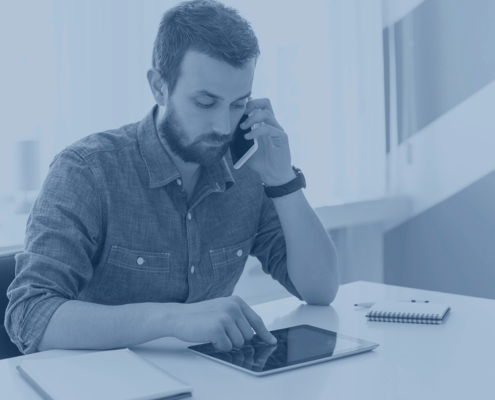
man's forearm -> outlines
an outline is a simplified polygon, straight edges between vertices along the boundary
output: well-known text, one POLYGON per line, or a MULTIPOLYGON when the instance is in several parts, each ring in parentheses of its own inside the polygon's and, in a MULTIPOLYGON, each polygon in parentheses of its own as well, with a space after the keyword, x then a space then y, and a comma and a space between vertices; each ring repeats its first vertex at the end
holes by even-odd
POLYGON ((304 300, 310 304, 316 304, 327 305, 333 301, 339 286, 336 249, 321 222, 303 194, 302 190, 297 191, 282 197, 273 199, 282 227, 286 243, 287 255, 287 270, 292 282, 304 300))
POLYGON ((72 300, 64 303, 57 309, 51 318, 43 337, 38 347, 39 351, 54 349, 89 349, 100 350, 133 346, 152 340, 167 336, 172 336, 175 317, 180 304, 170 303, 143 303, 114 306, 108 306, 72 300))

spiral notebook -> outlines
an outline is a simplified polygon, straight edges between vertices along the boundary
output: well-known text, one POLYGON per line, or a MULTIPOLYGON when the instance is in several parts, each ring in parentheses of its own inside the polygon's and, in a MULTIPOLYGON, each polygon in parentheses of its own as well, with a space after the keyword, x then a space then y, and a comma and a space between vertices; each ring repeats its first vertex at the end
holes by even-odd
POLYGON ((449 306, 443 304, 427 303, 399 302, 376 302, 370 309, 366 315, 368 321, 391 322, 407 323, 430 324, 441 324, 444 320, 444 318, 450 310, 449 306))

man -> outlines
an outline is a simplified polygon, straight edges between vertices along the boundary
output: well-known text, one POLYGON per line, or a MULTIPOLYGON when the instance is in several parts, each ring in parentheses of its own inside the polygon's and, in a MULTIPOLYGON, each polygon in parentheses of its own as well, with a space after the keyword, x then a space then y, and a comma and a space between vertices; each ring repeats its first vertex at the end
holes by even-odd
POLYGON ((71 145, 56 156, 28 221, 24 252, 16 257, 16 277, 9 289, 5 326, 12 340, 24 354, 51 349, 106 349, 130 346, 167 336, 173 336, 188 342, 212 342, 216 348, 225 351, 241 346, 253 336, 253 329, 268 343, 276 342, 257 314, 237 296, 231 296, 249 254, 259 257, 264 271, 280 282, 289 292, 310 304, 327 305, 334 299, 338 288, 335 250, 325 230, 303 195, 300 180, 292 168, 287 136, 276 120, 268 99, 249 100, 259 51, 257 40, 248 23, 234 10, 214 1, 197 0, 183 3, 165 13, 154 45, 153 66, 146 75, 157 104, 141 122, 124 126, 117 130, 91 135, 71 145), (240 170, 233 169, 228 145, 242 114, 252 114, 244 123, 246 128, 259 123, 247 136, 259 139, 259 149, 240 170), (290 194, 270 199, 271 189, 289 184, 290 194))

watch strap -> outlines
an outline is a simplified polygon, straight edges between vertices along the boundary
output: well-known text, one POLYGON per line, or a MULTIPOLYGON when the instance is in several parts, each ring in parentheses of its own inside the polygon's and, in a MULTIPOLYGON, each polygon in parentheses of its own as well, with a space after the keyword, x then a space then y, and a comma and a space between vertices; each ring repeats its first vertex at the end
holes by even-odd
POLYGON ((271 198, 281 197, 294 192, 302 188, 306 188, 306 183, 305 178, 301 170, 293 166, 292 167, 296 175, 296 177, 292 180, 283 185, 277 186, 269 186, 263 183, 266 195, 271 198))

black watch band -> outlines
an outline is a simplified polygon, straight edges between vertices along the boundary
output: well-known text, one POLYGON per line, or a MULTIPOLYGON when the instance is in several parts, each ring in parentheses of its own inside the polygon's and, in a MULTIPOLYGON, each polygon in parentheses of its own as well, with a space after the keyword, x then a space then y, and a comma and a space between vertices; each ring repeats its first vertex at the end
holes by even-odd
POLYGON ((287 183, 283 185, 277 186, 269 186, 263 183, 266 195, 271 198, 281 197, 294 192, 302 188, 306 188, 306 183, 305 178, 301 170, 293 166, 292 167, 296 175, 295 179, 294 179, 287 183))

